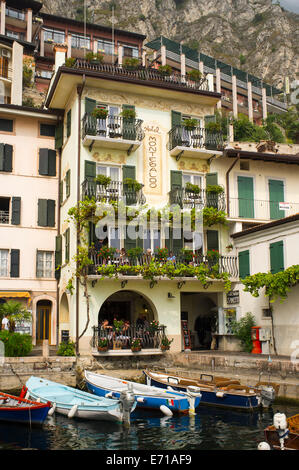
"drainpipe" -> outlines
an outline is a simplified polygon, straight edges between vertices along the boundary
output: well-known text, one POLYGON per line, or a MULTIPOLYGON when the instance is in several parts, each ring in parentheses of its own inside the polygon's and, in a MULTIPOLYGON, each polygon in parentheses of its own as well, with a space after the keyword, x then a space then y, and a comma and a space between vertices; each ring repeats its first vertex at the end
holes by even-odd
MULTIPOLYGON (((81 102, 83 90, 85 86, 86 81, 86 77, 84 73, 82 81, 82 85, 77 87, 78 101, 78 149, 77 172, 77 206, 79 209, 80 193, 80 180, 81 180, 80 176, 81 154, 81 102)), ((79 356, 79 280, 76 276, 76 355, 79 356)), ((80 244, 79 230, 77 228, 77 235, 76 252, 80 244)))
MULTIPOLYGON (((61 174, 61 164, 62 150, 63 149, 59 148, 58 153, 58 208, 57 213, 58 211, 57 222, 57 234, 59 237, 61 230, 61 226, 60 228, 61 220, 61 216, 60 212, 61 202, 60 188, 61 174)), ((57 302, 56 307, 56 344, 59 345, 59 291, 60 293, 59 286, 59 280, 57 280, 56 289, 56 296, 57 300, 55 301, 57 302)))
POLYGON ((227 212, 228 216, 230 215, 229 204, 229 192, 230 194, 229 187, 229 175, 231 171, 236 164, 240 159, 240 155, 238 152, 238 155, 236 159, 233 163, 229 168, 226 173, 226 179, 227 201, 227 212))

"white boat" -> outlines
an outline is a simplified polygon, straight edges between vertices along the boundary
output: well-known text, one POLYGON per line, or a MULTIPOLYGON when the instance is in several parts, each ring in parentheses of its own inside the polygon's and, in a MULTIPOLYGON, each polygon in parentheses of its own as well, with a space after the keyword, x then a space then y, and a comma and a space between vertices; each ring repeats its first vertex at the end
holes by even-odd
POLYGON ((135 398, 138 408, 149 409, 157 409, 161 411, 166 415, 170 416, 174 413, 184 413, 195 414, 195 409, 199 404, 201 397, 200 388, 190 386, 185 392, 181 392, 170 389, 166 390, 156 387, 129 381, 101 374, 97 374, 85 370, 85 378, 89 391, 99 396, 115 398, 119 398, 128 385, 135 398))
POLYGON ((120 422, 127 424, 130 422, 130 414, 135 409, 136 405, 134 397, 127 387, 117 401, 101 397, 61 384, 37 377, 32 376, 25 384, 28 390, 27 394, 35 400, 44 403, 50 402, 52 406, 48 414, 51 415, 56 412, 71 418, 77 418, 93 420, 98 420, 120 422))

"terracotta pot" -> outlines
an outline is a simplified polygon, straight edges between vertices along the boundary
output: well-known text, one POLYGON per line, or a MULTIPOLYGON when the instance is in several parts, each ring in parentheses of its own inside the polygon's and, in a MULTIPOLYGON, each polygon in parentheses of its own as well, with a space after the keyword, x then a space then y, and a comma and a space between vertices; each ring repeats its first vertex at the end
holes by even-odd
POLYGON ((105 352, 109 349, 108 348, 107 346, 103 347, 98 347, 98 351, 101 352, 105 352))
POLYGON ((133 352, 137 352, 141 351, 141 347, 132 347, 131 350, 133 352))

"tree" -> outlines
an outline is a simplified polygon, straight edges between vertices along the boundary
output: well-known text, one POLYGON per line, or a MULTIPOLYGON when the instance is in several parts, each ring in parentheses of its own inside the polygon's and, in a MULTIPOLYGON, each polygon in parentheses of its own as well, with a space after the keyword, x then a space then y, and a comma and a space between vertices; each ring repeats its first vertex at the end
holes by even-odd
POLYGON ((25 306, 21 303, 13 300, 10 300, 5 303, 1 304, 0 305, 0 319, 2 322, 2 318, 6 315, 8 316, 12 327, 15 322, 22 321, 31 321, 32 316, 31 314, 25 306))

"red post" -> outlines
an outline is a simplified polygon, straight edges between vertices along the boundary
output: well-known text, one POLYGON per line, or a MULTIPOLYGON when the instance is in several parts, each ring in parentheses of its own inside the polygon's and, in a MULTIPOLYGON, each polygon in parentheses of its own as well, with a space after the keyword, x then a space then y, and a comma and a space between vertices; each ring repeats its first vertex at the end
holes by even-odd
POLYGON ((257 326, 253 327, 252 326, 251 335, 251 336, 253 344, 253 348, 251 352, 253 354, 261 354, 262 352, 261 347, 261 343, 259 337, 259 331, 261 327, 257 326))

